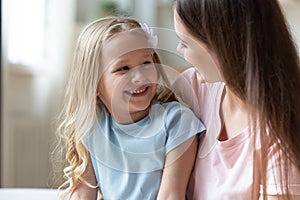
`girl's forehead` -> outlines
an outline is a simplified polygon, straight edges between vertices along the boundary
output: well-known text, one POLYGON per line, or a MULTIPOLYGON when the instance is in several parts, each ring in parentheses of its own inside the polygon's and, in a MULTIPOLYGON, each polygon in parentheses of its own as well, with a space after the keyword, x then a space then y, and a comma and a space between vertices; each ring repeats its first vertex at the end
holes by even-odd
POLYGON ((138 50, 145 49, 149 49, 150 47, 146 35, 141 33, 142 32, 125 31, 127 32, 122 32, 115 35, 103 43, 102 48, 101 60, 105 67, 113 63, 119 58, 131 52, 134 52, 138 50))
POLYGON ((118 56, 126 54, 126 53, 141 49, 145 49, 150 48, 146 35, 140 31, 123 31, 125 32, 118 33, 109 39, 105 41, 104 42, 102 48, 102 54, 106 54, 107 53, 112 54, 112 53, 116 56, 118 56))

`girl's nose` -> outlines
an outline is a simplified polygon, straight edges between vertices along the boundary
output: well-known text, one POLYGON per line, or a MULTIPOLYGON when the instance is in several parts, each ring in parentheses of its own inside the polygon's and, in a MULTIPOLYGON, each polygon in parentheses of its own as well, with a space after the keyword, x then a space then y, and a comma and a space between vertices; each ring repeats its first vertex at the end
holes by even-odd
POLYGON ((131 79, 132 83, 139 83, 145 81, 145 77, 146 78, 144 73, 140 66, 136 67, 131 71, 131 79))

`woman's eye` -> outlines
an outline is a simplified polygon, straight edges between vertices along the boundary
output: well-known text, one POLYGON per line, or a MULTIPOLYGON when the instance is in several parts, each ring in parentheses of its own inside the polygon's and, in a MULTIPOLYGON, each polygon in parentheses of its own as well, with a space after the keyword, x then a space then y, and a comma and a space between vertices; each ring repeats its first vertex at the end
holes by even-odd
POLYGON ((179 45, 183 48, 187 48, 187 46, 181 39, 179 42, 179 45))

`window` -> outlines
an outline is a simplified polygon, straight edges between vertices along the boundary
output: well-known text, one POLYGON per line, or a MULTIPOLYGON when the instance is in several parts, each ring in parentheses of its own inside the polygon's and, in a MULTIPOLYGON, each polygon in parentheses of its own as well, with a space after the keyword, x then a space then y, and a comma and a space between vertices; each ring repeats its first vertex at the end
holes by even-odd
POLYGON ((7 56, 8 62, 14 64, 23 66, 31 68, 39 68, 43 65, 43 61, 45 56, 45 48, 46 40, 45 42, 46 26, 46 6, 47 0, 5 0, 6 11, 4 17, 4 21, 5 19, 7 24, 6 28, 7 50, 7 56))

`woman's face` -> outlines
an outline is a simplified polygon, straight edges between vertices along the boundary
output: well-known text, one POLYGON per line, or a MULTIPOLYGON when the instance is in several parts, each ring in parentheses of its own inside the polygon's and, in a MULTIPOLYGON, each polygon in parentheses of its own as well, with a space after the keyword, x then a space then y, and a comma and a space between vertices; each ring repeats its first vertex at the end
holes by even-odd
POLYGON ((217 65, 217 60, 215 54, 207 48, 207 46, 192 35, 189 32, 183 23, 175 9, 174 14, 174 25, 175 31, 177 35, 180 40, 176 50, 183 55, 184 59, 188 62, 194 67, 195 67, 205 80, 207 82, 217 82, 222 81, 217 65))

